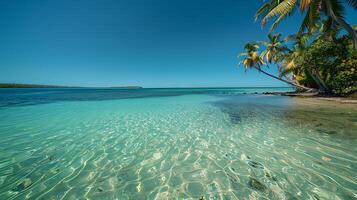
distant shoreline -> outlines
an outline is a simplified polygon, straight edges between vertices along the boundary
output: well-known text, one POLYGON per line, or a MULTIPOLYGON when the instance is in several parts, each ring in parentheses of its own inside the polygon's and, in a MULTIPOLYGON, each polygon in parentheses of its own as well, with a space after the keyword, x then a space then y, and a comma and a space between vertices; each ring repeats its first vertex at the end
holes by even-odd
MULTIPOLYGON (((66 86, 50 85, 32 84, 28 84, 8 83, 0 83, 0 88, 84 88, 96 88, 101 89, 99 88, 108 89, 141 89, 145 88, 141 86, 117 86, 97 87, 92 87, 72 86, 66 86)), ((289 86, 250 86, 252 87, 247 86, 243 86, 241 87, 237 86, 233 86, 223 87, 225 86, 220 87, 214 86, 216 87, 148 87, 144 89, 225 89, 230 88, 234 89, 235 88, 239 88, 243 89, 245 88, 249 89, 250 88, 293 88, 289 86)))
POLYGON ((333 101, 341 103, 344 103, 357 104, 357 97, 353 95, 348 96, 328 95, 319 94, 318 92, 264 92, 261 94, 266 95, 272 95, 285 96, 301 98, 311 98, 321 100, 329 101, 333 101))
MULTIPOLYGON (((92 87, 88 87, 72 86, 65 86, 49 85, 31 84, 26 84, 8 83, 0 83, 0 88, 90 88, 92 87)), ((140 86, 115 86, 111 87, 97 87, 100 88, 110 88, 127 89, 138 89, 143 88, 140 86)))
POLYGON ((0 88, 79 88, 81 87, 73 86, 63 86, 47 85, 31 84, 24 84, 8 83, 0 83, 0 88))

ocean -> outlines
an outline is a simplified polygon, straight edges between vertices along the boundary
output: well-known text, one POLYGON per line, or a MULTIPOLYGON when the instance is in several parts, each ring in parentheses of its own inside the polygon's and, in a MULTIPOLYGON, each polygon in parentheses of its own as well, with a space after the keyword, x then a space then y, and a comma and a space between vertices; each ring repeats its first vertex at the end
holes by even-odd
POLYGON ((70 88, 43 88, 39 89, 0 89, 0 199, 96 199, 237 199, 357 199, 357 106, 352 104, 344 104, 307 98, 298 98, 259 94, 270 91, 291 91, 291 88, 174 88, 140 89, 70 88))

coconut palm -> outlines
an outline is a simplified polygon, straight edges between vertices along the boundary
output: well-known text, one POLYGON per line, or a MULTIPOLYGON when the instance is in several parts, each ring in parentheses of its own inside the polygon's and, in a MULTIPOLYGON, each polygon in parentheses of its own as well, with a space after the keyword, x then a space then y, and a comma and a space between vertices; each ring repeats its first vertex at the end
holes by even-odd
POLYGON ((263 59, 259 56, 258 51, 257 51, 259 47, 257 44, 251 43, 247 43, 244 47, 244 48, 246 52, 242 53, 238 56, 243 57, 245 58, 239 62, 244 65, 245 70, 247 70, 251 68, 260 68, 264 63, 263 59))
POLYGON ((313 88, 309 88, 290 81, 288 81, 280 77, 271 74, 266 72, 261 68, 265 63, 263 59, 259 54, 258 50, 260 46, 254 43, 247 43, 244 48, 246 52, 239 55, 239 57, 243 57, 239 64, 241 65, 242 64, 245 70, 251 69, 253 68, 264 74, 281 81, 299 88, 301 89, 310 91, 313 88))
POLYGON ((266 62, 270 63, 275 62, 273 63, 278 63, 280 60, 281 56, 284 52, 288 50, 287 46, 285 45, 285 41, 281 39, 280 40, 281 34, 279 33, 275 34, 269 34, 268 37, 269 40, 266 42, 264 41, 259 43, 262 44, 265 46, 265 50, 261 53, 262 58, 264 58, 266 62))
MULTIPOLYGON (((352 39, 356 50, 357 48, 357 38, 356 31, 345 21, 343 16, 344 10, 344 4, 338 0, 270 0, 266 3, 256 12, 256 19, 262 17, 262 25, 263 27, 269 18, 276 17, 276 18, 271 27, 270 31, 276 28, 280 21, 285 18, 289 16, 299 7, 301 12, 306 13, 302 24, 300 28, 300 33, 304 32, 307 28, 310 32, 316 29, 316 24, 321 20, 323 16, 329 21, 337 24, 343 28, 348 32, 352 39)), ((344 1, 355 9, 357 9, 357 0, 346 0, 344 1)), ((328 26, 325 28, 329 28, 328 26)))
POLYGON ((296 60, 302 57, 305 50, 309 48, 309 42, 311 35, 307 34, 301 34, 303 35, 296 34, 298 35, 292 35, 286 38, 287 41, 293 41, 293 47, 286 52, 288 53, 283 54, 281 59, 282 61, 279 66, 280 76, 286 77, 287 73, 288 74, 294 73, 296 79, 300 80, 306 78, 307 74, 317 86, 320 92, 324 93, 329 91, 329 89, 324 81, 316 70, 314 70, 312 66, 301 66, 297 64, 296 60))

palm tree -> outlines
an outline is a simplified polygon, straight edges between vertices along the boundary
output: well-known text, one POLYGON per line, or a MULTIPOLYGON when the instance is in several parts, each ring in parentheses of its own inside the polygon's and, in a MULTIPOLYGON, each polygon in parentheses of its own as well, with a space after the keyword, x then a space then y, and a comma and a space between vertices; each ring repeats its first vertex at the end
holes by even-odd
POLYGON ((262 57, 262 56, 259 55, 258 50, 259 46, 257 44, 251 43, 247 43, 244 48, 246 51, 245 53, 241 53, 238 57, 244 57, 240 62, 239 64, 242 64, 246 70, 253 68, 264 74, 281 81, 299 88, 305 90, 311 91, 313 89, 298 84, 293 82, 288 81, 280 77, 271 74, 266 72, 261 68, 265 63, 262 57))
POLYGON ((281 58, 282 62, 280 64, 279 68, 280 74, 281 76, 285 76, 292 73, 296 75, 297 76, 303 76, 307 75, 312 78, 312 81, 317 85, 320 92, 324 93, 329 92, 329 89, 324 81, 321 77, 319 73, 310 66, 301 66, 297 64, 296 60, 302 57, 303 53, 309 48, 309 41, 311 36, 308 34, 300 34, 302 35, 296 34, 298 35, 292 35, 286 38, 285 40, 289 41, 293 41, 293 47, 290 49, 282 56, 284 58, 281 58))
MULTIPOLYGON (((345 29, 348 32, 352 39, 356 50, 357 48, 357 36, 356 32, 344 19, 343 15, 344 11, 344 7, 342 3, 338 0, 270 0, 266 3, 256 12, 256 19, 262 16, 262 26, 264 26, 268 19, 273 17, 277 17, 273 23, 270 30, 271 31, 276 28, 280 21, 285 18, 289 16, 299 7, 301 12, 306 13, 302 24, 300 28, 300 33, 304 32, 307 28, 310 32, 316 29, 316 24, 321 20, 321 16, 325 16, 328 21, 334 22, 345 29)), ((345 0, 346 3, 350 5, 355 9, 357 9, 357 0, 345 0)))
POLYGON ((280 39, 281 35, 282 34, 279 33, 275 34, 269 34, 268 37, 269 41, 266 42, 264 41, 258 43, 265 45, 265 49, 261 54, 262 58, 264 58, 266 62, 270 63, 275 62, 273 63, 278 63, 280 60, 283 53, 288 50, 287 46, 285 45, 285 41, 280 39))
POLYGON ((243 64, 246 71, 247 70, 252 67, 256 68, 260 68, 264 63, 263 59, 260 57, 257 50, 260 47, 256 44, 252 43, 248 43, 244 46, 244 50, 245 48, 246 52, 240 54, 239 57, 243 57, 244 55, 244 59, 240 61, 240 64, 243 64))

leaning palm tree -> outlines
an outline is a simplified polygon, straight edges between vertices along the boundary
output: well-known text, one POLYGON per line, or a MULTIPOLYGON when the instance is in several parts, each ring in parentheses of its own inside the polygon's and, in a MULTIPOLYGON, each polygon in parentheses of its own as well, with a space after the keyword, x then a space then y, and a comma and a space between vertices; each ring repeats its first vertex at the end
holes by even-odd
POLYGON ((245 70, 251 69, 253 68, 264 74, 281 81, 301 89, 309 91, 313 90, 314 89, 310 88, 300 85, 297 83, 292 82, 266 72, 261 68, 265 63, 261 56, 259 55, 258 51, 259 45, 252 43, 247 43, 244 48, 246 52, 240 54, 239 57, 243 57, 239 64, 241 65, 242 64, 245 70))
MULTIPOLYGON (((343 16, 344 10, 344 5, 338 0, 270 0, 266 3, 256 12, 256 19, 262 17, 262 25, 263 27, 269 18, 276 17, 276 18, 271 27, 270 31, 276 28, 280 21, 289 16, 299 7, 301 12, 306 13, 302 24, 300 28, 300 33, 304 32, 305 28, 311 31, 316 29, 316 24, 324 17, 333 24, 332 22, 337 24, 348 32, 352 39, 356 50, 357 48, 357 35, 355 30, 345 21, 343 16)), ((357 0, 345 0, 345 2, 352 6, 355 9, 357 9, 357 0)))
POLYGON ((280 76, 284 77, 288 74, 294 74, 297 76, 303 77, 307 75, 312 78, 312 81, 317 85, 320 92, 323 93, 329 92, 329 88, 321 77, 318 71, 316 71, 313 67, 309 66, 302 66, 298 64, 297 60, 301 58, 304 52, 310 47, 309 42, 311 36, 308 34, 300 34, 302 35, 296 34, 298 35, 292 35, 288 36, 285 40, 293 42, 292 48, 287 51, 287 52, 283 54, 281 60, 283 61, 279 65, 280 76))
POLYGON ((285 45, 285 41, 281 39, 280 40, 281 34, 279 33, 275 34, 268 34, 268 41, 264 41, 260 42, 259 43, 265 46, 265 50, 261 53, 262 58, 264 58, 266 62, 271 63, 278 63, 280 60, 281 56, 284 52, 288 50, 287 46, 285 45))

